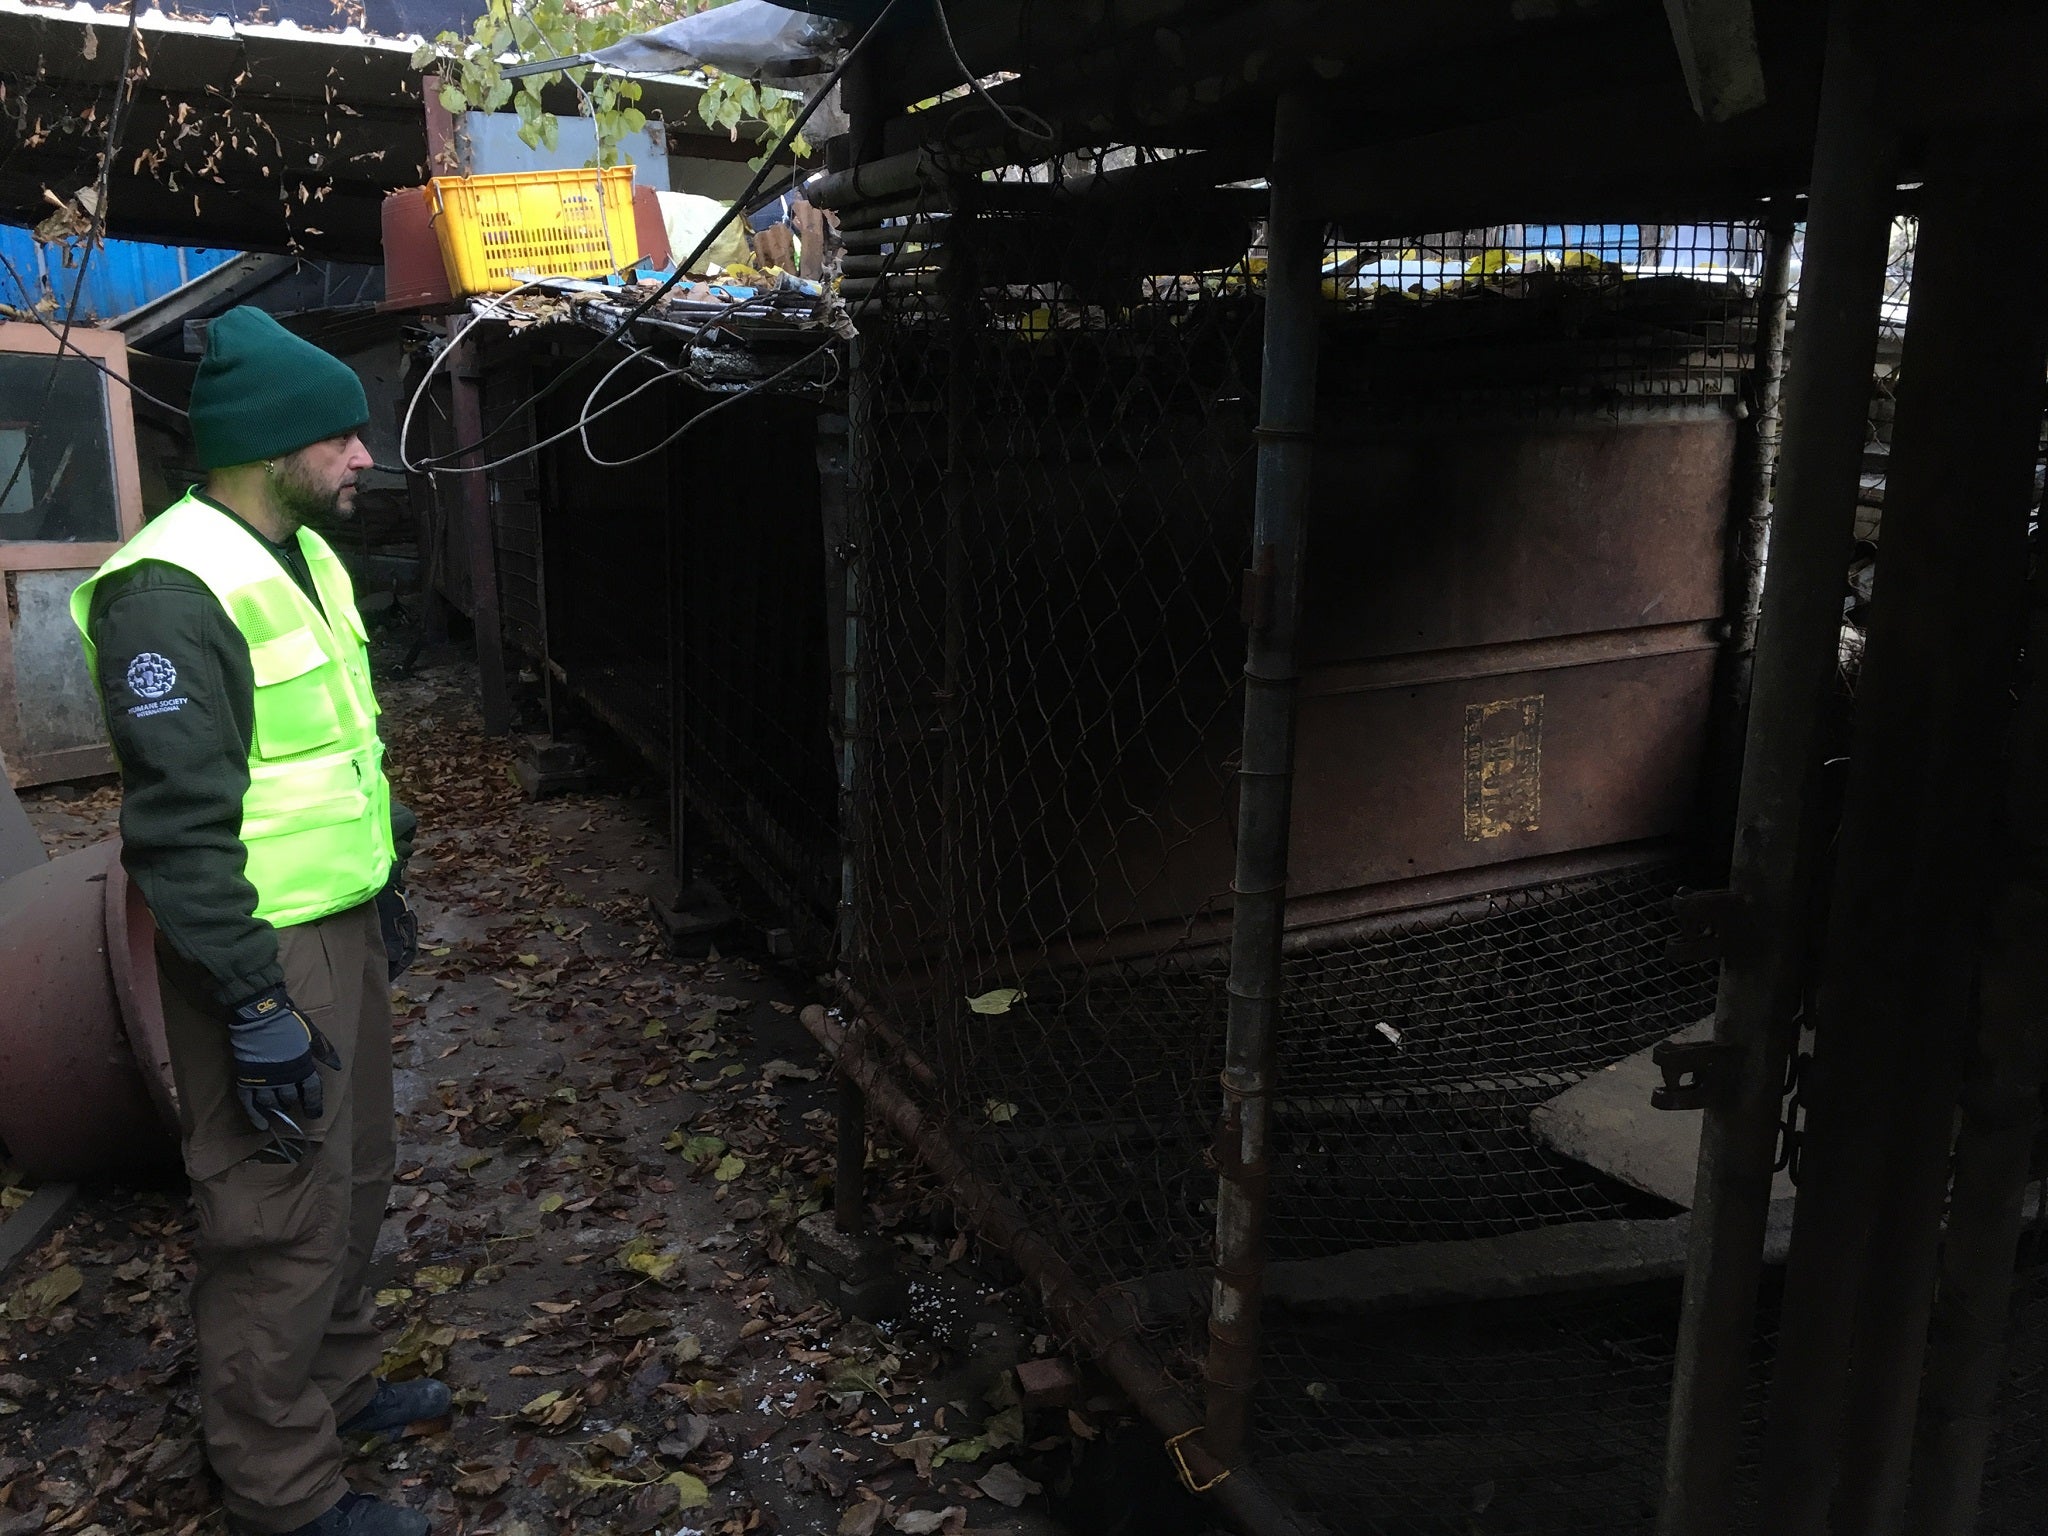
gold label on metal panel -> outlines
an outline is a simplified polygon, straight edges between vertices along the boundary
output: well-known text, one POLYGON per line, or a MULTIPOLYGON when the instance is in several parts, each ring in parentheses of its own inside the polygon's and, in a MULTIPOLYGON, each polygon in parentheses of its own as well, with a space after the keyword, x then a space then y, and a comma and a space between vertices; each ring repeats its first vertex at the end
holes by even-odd
POLYGON ((1538 830, 1541 807, 1541 732, 1544 695, 1466 705, 1464 729, 1464 837, 1474 842, 1514 832, 1538 830))

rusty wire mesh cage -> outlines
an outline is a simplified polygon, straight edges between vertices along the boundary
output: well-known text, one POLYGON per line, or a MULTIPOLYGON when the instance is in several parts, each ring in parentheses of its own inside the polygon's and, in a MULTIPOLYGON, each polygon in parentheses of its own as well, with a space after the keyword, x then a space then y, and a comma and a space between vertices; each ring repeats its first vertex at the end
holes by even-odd
MULTIPOLYGON (((1255 200, 1158 205, 1114 195, 1098 164, 958 178, 911 201, 844 215, 864 310, 852 376, 849 618, 841 721, 849 878, 840 957, 855 995, 887 1022, 893 1075, 940 1118, 980 1184, 1013 1205, 1200 1403, 1216 1213, 1215 1164, 1243 650, 1240 589, 1249 558, 1264 272, 1255 200)), ((1294 877, 1311 891, 1286 952, 1266 1234, 1277 1285, 1269 1285, 1249 1460, 1288 1496, 1339 1530, 1517 1533, 1650 1529, 1658 1495, 1679 1302, 1674 1275, 1522 1295, 1394 1293, 1363 1305, 1317 1292, 1316 1266, 1387 1252, 1446 1258, 1510 1234, 1677 1216, 1679 1206, 1557 1152, 1530 1129, 1535 1107, 1712 1013, 1716 967, 1672 957, 1672 894, 1710 870, 1721 640, 1744 577, 1736 554, 1764 245, 1758 224, 1511 227, 1365 245, 1334 231, 1325 254, 1321 449, 1388 479, 1374 429, 1449 444, 1443 460, 1477 458, 1464 424, 1520 422, 1528 457, 1599 464, 1629 423, 1659 429, 1645 482, 1706 486, 1658 530, 1695 603, 1655 629, 1669 678, 1609 693, 1684 699, 1655 740, 1682 764, 1663 775, 1621 751, 1631 773, 1660 785, 1643 819, 1566 825, 1570 856, 1489 857, 1488 839, 1546 820, 1478 792, 1502 756, 1469 713, 1444 715, 1451 741, 1402 743, 1459 784, 1464 822, 1410 853, 1423 813, 1406 784, 1350 762, 1373 813, 1327 817, 1330 764, 1317 765, 1314 668, 1390 666, 1425 643, 1311 615, 1294 877)), ((1357 524, 1398 524, 1399 504, 1348 490, 1325 481, 1315 519, 1346 508, 1351 530, 1312 529, 1312 563, 1365 560, 1357 524)), ((1395 536, 1410 605, 1455 611, 1461 595, 1395 536)), ((2034 1497, 2024 1446, 2002 1442, 1993 1485, 2034 1497)), ((1615 483, 1582 473, 1565 511, 1597 521, 1615 483)), ((1760 1423, 1772 1339, 1768 1317, 1756 1342, 1752 1416, 1760 1423)), ((1311 574, 1310 609, 1372 596, 1311 574)), ((1592 776, 1582 798, 1628 800, 1638 780, 1592 776)), ((1523 640, 1474 624, 1452 643, 1500 649, 1523 640)), ((2039 1393, 2039 1360, 2021 1352, 2014 1390, 2039 1393)), ((1518 696, 1513 666, 1472 697, 1518 696)), ((1561 727, 1575 718, 1568 680, 1553 688, 1561 727)), ((1559 663, 1588 673, 1615 659, 1590 652, 1559 663)))
POLYGON ((1143 226, 1050 207, 1051 183, 1029 180, 953 188, 950 213, 907 217, 946 257, 943 270, 893 278, 862 325, 851 400, 858 630, 851 803, 845 817, 853 876, 846 966, 928 1064, 954 1129, 1005 1191, 1028 1198, 1065 1255, 1099 1285, 1129 1276, 1153 1254, 1198 1265, 1206 1244, 1202 1161, 1221 1024, 1219 977, 1171 962, 1227 901, 1235 685, 1243 654, 1235 613, 1250 497, 1260 315, 1249 264, 1250 218, 1204 232, 1216 255, 1198 280, 1151 291, 1143 226))

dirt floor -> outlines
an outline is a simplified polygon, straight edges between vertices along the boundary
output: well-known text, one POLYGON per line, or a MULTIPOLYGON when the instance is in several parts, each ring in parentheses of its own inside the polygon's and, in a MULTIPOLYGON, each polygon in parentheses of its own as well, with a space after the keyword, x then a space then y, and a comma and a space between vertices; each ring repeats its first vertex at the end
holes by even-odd
MULTIPOLYGON (((542 1536, 546 1533, 1049 1532, 1040 1488, 1073 1489, 1077 1461, 1116 1416, 1106 1401, 1025 1410, 1005 1366, 1050 1347, 1012 1324, 1000 1294, 915 1180, 877 1149, 876 1217, 894 1237, 925 1323, 870 1326, 819 1303, 790 1255, 793 1224, 830 1200, 830 1082, 795 1013, 813 996, 802 973, 734 956, 693 963, 669 959, 645 903, 668 885, 659 804, 616 792, 526 802, 509 774, 510 748, 479 733, 471 674, 452 661, 382 687, 393 780, 422 823, 410 878, 424 933, 421 964, 396 986, 400 1167, 377 1263, 393 1374, 440 1373, 458 1390, 452 1421, 354 1448, 353 1481, 431 1513, 440 1536, 542 1536)), ((182 1303, 193 1235, 179 1189, 90 1191, 70 1221, 0 1282, 0 1535, 187 1536, 223 1528, 197 1436, 193 1341, 182 1303)), ((52 853, 82 847, 114 828, 119 792, 100 787, 25 796, 52 853)))

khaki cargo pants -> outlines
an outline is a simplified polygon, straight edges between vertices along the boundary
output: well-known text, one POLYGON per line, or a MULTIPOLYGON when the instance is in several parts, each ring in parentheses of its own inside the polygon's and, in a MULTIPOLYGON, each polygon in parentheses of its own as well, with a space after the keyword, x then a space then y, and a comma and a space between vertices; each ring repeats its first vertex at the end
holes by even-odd
POLYGON ((198 1343, 202 1425, 207 1454, 223 1485, 226 1511, 259 1531, 287 1531, 322 1514, 348 1490, 335 1425, 368 1403, 381 1350, 368 1274, 394 1168, 390 1003, 386 964, 373 902, 316 922, 278 930, 287 991, 340 1052, 342 1072, 325 1071, 325 1114, 307 1130, 316 1141, 298 1165, 251 1159, 270 1139, 252 1128, 234 1093, 228 1030, 205 977, 159 944, 159 972, 182 1123, 183 1154, 198 1218, 197 1276, 190 1296, 198 1343))

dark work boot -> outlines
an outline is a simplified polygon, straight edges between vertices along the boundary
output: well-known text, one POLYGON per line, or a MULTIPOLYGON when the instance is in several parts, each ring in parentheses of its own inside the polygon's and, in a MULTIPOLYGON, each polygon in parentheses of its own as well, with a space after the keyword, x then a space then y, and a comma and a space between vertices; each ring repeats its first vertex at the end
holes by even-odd
POLYGON ((449 1388, 439 1380, 425 1378, 399 1383, 378 1380, 374 1395, 362 1409, 337 1426, 337 1434, 348 1435, 397 1432, 412 1423, 439 1418, 449 1412, 452 1400, 449 1388))
MULTIPOLYGON (((367 1495, 349 1492, 322 1515, 287 1532, 282 1536, 428 1536, 430 1523, 426 1515, 417 1511, 388 1504, 367 1495)), ((246 1534, 254 1529, 235 1521, 232 1529, 246 1534)))

